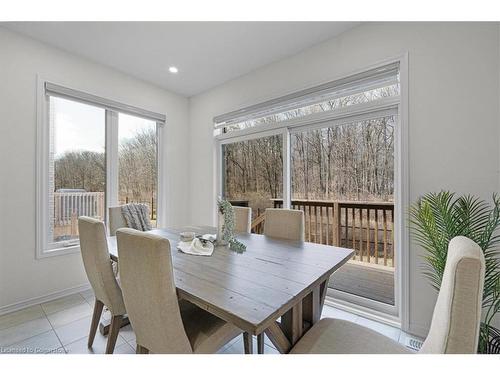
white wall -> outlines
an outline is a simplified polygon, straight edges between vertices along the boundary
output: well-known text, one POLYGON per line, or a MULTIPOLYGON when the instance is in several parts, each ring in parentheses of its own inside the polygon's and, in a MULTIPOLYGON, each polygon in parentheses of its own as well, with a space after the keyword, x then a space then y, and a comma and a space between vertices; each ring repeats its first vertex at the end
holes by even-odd
MULTIPOLYGON (((190 99, 190 120, 191 158, 190 162, 191 210, 190 220, 195 223, 212 224, 215 196, 213 130, 212 117, 217 115, 310 86, 337 78, 405 52, 409 53, 409 155, 410 196, 411 202, 425 192, 448 189, 461 193, 471 193, 487 199, 499 188, 499 110, 499 31, 497 23, 368 23, 355 28, 337 37, 294 56, 267 66, 190 99)), ((426 334, 435 300, 435 295, 421 275, 419 268, 419 249, 411 245, 410 250, 410 332, 421 335, 426 334)))
MULTIPOLYGON (((499 102, 499 61, 500 51, 499 28, 497 24, 451 23, 372 23, 362 25, 299 54, 272 64, 187 100, 136 79, 0 28, 0 161, 0 260, 0 308, 84 284, 86 280, 78 253, 35 261, 35 195, 36 77, 38 73, 98 95, 159 112, 167 112, 166 151, 168 224, 180 225, 187 223, 212 224, 215 190, 212 121, 213 116, 343 76, 378 62, 409 51, 409 151, 410 197, 412 201, 425 192, 446 189, 476 194, 487 199, 499 188, 499 102)), ((410 251, 410 329, 417 334, 426 334, 435 296, 419 273, 419 250, 412 245, 410 251)))
POLYGON ((187 162, 185 158, 188 138, 188 100, 184 98, 118 72, 0 28, 0 161, 0 255, 0 311, 7 306, 67 289, 77 287, 87 283, 79 254, 59 256, 39 260, 35 260, 35 206, 36 90, 37 74, 47 77, 88 92, 128 104, 166 114, 167 122, 165 134, 167 183, 167 224, 181 225, 186 223, 188 216, 184 206, 187 201, 187 162))

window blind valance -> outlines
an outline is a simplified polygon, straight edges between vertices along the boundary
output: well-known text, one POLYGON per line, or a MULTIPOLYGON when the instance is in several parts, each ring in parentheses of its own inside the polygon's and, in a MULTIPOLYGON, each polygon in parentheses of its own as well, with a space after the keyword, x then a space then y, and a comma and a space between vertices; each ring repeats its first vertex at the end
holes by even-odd
POLYGON ((133 106, 104 98, 80 91, 71 89, 49 82, 45 82, 45 93, 47 95, 70 99, 93 105, 114 111, 120 112, 155 121, 160 124, 164 124, 166 120, 166 115, 146 110, 133 106))
POLYGON ((398 83, 399 66, 399 62, 397 62, 373 69, 351 76, 329 82, 293 93, 234 111, 214 117, 215 128, 220 128, 232 124, 241 122, 252 119, 263 117, 319 103, 329 100, 355 94, 369 90, 398 83))

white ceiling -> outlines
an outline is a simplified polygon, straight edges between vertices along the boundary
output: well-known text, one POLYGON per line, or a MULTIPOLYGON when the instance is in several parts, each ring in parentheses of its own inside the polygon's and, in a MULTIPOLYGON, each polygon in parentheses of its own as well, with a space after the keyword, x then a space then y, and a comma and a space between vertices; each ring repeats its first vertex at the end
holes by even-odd
POLYGON ((174 92, 187 96, 195 95, 270 63, 282 59, 337 35, 357 25, 355 22, 13 22, 1 24, 7 28, 116 69, 174 92), (175 75, 168 72, 168 66, 178 66, 179 73, 175 75))

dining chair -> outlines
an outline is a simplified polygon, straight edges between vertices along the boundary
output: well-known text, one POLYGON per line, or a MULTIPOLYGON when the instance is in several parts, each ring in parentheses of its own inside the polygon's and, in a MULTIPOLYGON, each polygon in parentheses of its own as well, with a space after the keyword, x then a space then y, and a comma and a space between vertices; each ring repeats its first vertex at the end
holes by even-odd
POLYGON ((102 313, 104 305, 108 308, 112 316, 110 328, 106 348, 106 354, 113 353, 120 328, 122 324, 123 318, 126 312, 121 289, 113 271, 107 245, 106 234, 104 223, 96 219, 84 216, 80 216, 78 222, 80 249, 86 273, 95 295, 95 301, 93 314, 88 341, 88 348, 92 347, 96 332, 102 313))
MULTIPOLYGON (((429 333, 418 353, 441 354, 471 354, 477 352, 481 313, 485 268, 485 262, 482 250, 476 243, 465 237, 460 236, 452 239, 449 244, 446 264, 440 289, 434 310, 429 333)), ((327 318, 321 320, 308 331, 291 350, 290 354, 388 354, 411 353, 406 347, 372 330, 344 320, 327 318)))
POLYGON ((235 232, 242 233, 251 233, 251 226, 252 208, 248 207, 233 206, 234 215, 235 223, 235 232))
POLYGON ((128 226, 122 213, 122 207, 120 206, 115 206, 113 207, 109 207, 109 231, 111 236, 112 236, 116 235, 116 231, 121 228, 128 227, 128 226))
POLYGON ((304 215, 303 211, 299 210, 285 209, 269 208, 265 210, 264 235, 276 238, 299 241, 304 241, 305 236, 304 233, 304 215))
MULTIPOLYGON (((265 209, 264 234, 265 236, 296 241, 304 241, 305 237, 304 230, 304 212, 300 210, 271 208, 265 209)), ((259 354, 263 354, 264 346, 264 333, 257 335, 257 346, 259 354)))
POLYGON ((132 327, 136 335, 137 354, 156 353, 215 353, 224 345, 242 332, 237 327, 184 300, 178 300, 174 278, 170 242, 166 239, 156 235, 127 228, 117 230, 117 240, 121 282, 125 304, 132 327))

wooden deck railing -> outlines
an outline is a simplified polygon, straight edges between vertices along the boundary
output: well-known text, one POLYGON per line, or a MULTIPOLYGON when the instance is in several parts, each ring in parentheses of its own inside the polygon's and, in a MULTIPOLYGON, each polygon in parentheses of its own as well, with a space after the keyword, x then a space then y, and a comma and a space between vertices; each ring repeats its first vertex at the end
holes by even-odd
POLYGON ((104 192, 54 192, 54 224, 58 226, 70 225, 75 221, 78 216, 86 216, 104 218, 105 203, 104 192))
MULTIPOLYGON (((307 241, 329 245, 351 248, 355 250, 354 260, 394 267, 394 204, 390 202, 329 201, 313 200, 292 200, 291 208, 304 211, 305 217, 305 237, 307 241)), ((259 213, 252 223, 252 233, 262 233, 265 219, 265 213, 259 213)), ((273 199, 274 208, 282 208, 283 202, 279 199, 273 199)))

